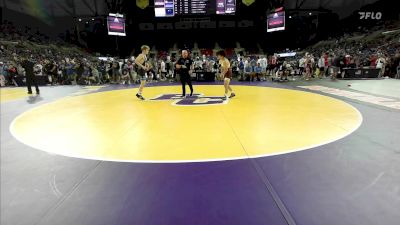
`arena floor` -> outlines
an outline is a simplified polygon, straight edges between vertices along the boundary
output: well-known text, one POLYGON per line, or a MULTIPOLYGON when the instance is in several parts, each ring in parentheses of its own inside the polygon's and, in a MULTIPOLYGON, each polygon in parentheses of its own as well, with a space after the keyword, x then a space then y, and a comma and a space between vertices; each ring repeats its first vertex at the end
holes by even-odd
POLYGON ((141 101, 134 96, 137 86, 111 85, 82 87, 72 86, 42 87, 40 96, 27 96, 25 88, 1 88, 1 225, 55 224, 122 225, 130 224, 167 225, 205 224, 310 225, 374 225, 378 224, 397 225, 400 220, 400 149, 399 145, 400 123, 400 80, 339 81, 319 80, 310 82, 294 81, 283 83, 259 82, 246 82, 234 83, 237 97, 224 102, 218 98, 223 90, 222 84, 195 83, 195 97, 182 100, 176 97, 181 88, 175 84, 154 83, 145 89, 144 96, 149 100, 141 101))

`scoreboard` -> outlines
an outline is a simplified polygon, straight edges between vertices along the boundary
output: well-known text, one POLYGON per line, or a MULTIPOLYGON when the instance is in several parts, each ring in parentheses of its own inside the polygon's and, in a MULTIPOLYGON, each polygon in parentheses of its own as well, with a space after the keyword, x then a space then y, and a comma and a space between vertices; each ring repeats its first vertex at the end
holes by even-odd
POLYGON ((212 13, 212 8, 210 0, 175 0, 175 14, 180 15, 207 15, 212 13))
POLYGON ((209 15, 216 14, 220 15, 229 14, 234 14, 236 11, 236 0, 155 0, 155 17, 167 17, 191 15, 209 15))

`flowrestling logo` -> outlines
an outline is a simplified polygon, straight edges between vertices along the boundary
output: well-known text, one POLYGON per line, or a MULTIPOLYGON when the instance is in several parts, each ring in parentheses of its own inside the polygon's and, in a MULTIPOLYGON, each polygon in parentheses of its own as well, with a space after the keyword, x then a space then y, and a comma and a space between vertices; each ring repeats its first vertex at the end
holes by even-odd
POLYGON ((173 100, 173 101, 172 105, 179 106, 205 106, 214 105, 227 104, 229 100, 223 100, 222 97, 214 96, 205 96, 202 94, 192 94, 194 95, 186 98, 182 98, 181 95, 177 94, 163 94, 159 96, 158 96, 149 100, 154 101, 169 101, 173 100))
POLYGON ((382 13, 380 12, 359 12, 360 18, 361 19, 371 19, 380 20, 382 17, 382 13))

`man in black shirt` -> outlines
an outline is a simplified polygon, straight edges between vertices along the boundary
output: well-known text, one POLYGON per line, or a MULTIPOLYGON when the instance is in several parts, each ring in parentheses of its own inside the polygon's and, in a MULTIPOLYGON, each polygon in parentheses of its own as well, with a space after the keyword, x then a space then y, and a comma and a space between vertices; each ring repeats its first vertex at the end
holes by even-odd
POLYGON ((341 55, 339 54, 341 53, 334 53, 332 54, 333 58, 332 66, 332 73, 333 71, 331 78, 331 79, 335 80, 337 77, 337 75, 341 69, 342 59, 341 55))
POLYGON ((179 72, 181 82, 182 84, 182 97, 186 97, 186 87, 185 89, 186 82, 189 86, 191 91, 190 96, 194 95, 193 94, 193 89, 190 75, 192 71, 194 66, 193 64, 193 60, 190 58, 187 50, 183 50, 182 52, 182 56, 176 63, 176 67, 178 74, 179 72))
POLYGON ((40 93, 36 79, 34 72, 34 62, 28 59, 24 59, 22 62, 22 66, 25 70, 26 79, 26 83, 28 90, 28 94, 32 94, 32 90, 31 88, 32 84, 35 85, 36 93, 38 96, 40 93))

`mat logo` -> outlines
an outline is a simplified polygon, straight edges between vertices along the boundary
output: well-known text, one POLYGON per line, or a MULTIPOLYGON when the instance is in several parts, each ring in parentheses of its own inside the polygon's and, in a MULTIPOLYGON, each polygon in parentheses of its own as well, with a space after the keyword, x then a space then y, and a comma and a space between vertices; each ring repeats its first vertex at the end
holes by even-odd
POLYGON ((182 95, 176 94, 164 94, 157 97, 150 99, 152 101, 158 101, 173 100, 175 101, 171 104, 173 105, 180 106, 205 106, 212 105, 225 104, 229 101, 228 100, 224 100, 220 97, 216 96, 205 96, 202 94, 194 94, 193 96, 185 98, 179 97, 182 95))

